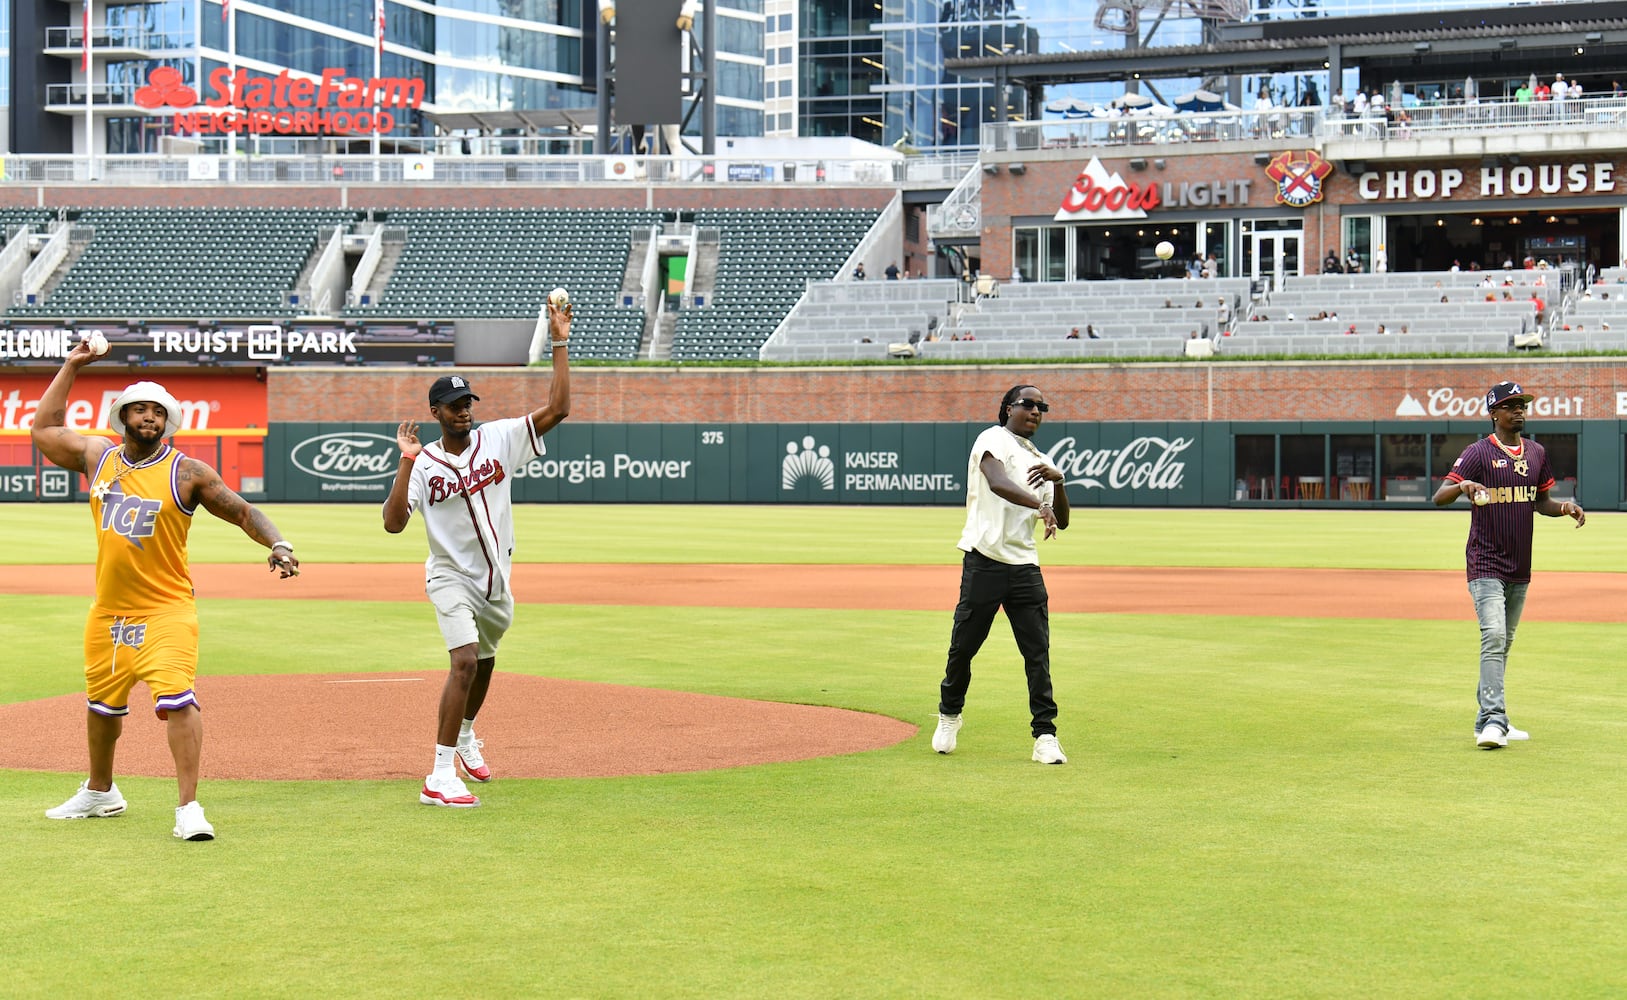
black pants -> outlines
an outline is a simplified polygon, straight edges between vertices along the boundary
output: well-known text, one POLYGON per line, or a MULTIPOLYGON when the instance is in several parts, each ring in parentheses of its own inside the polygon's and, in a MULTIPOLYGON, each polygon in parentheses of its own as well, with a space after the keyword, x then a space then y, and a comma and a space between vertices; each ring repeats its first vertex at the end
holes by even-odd
POLYGON ((1048 594, 1038 565, 1008 565, 989 558, 974 550, 964 556, 960 596, 954 615, 946 672, 941 688, 939 712, 954 716, 962 712, 971 679, 971 662, 986 639, 997 611, 1003 606, 1023 661, 1028 685, 1033 735, 1056 734, 1055 720, 1058 710, 1053 698, 1049 659, 1048 594))

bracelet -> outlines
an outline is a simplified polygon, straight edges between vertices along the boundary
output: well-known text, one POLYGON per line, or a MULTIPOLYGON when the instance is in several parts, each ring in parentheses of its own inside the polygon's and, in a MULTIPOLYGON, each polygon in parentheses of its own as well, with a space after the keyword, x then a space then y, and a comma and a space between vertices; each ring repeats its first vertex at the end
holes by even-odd
POLYGON ((290 555, 294 550, 293 544, 282 540, 279 540, 271 545, 272 551, 282 548, 286 549, 290 555))
POLYGON ((568 340, 551 340, 550 344, 552 348, 568 347, 568 340))

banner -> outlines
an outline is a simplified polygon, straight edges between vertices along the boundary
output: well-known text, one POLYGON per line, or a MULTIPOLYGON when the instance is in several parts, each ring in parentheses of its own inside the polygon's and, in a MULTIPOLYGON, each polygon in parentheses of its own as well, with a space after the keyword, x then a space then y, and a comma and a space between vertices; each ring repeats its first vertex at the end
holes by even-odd
POLYGON ((423 364, 453 361, 455 345, 455 323, 372 319, 361 325, 341 321, 278 323, 227 322, 105 321, 46 320, 31 322, 13 320, 0 322, 0 364, 57 368, 82 337, 100 330, 110 344, 108 361, 134 365, 193 364, 260 367, 281 364, 423 364))
MULTIPOLYGON (((248 376, 202 375, 162 372, 96 371, 94 363, 81 371, 69 395, 65 423, 70 429, 81 432, 110 431, 111 404, 129 384, 143 380, 159 381, 181 406, 180 425, 183 431, 225 431, 248 428, 264 428, 267 423, 267 396, 265 383, 248 376)), ((33 426, 40 399, 54 376, 45 374, 0 374, 0 432, 26 432, 33 426)))
MULTIPOLYGON (((545 436, 546 454, 508 471, 517 502, 667 502, 958 505, 964 503, 970 447, 987 424, 572 424, 566 422, 545 436)), ((1188 467, 1197 462, 1197 426, 1171 430, 1175 425, 1061 423, 1045 426, 1034 442, 1065 475, 1074 504, 1195 505, 1200 502, 1200 477, 1188 467)), ((383 501, 397 468, 396 425, 387 423, 303 423, 273 425, 266 443, 267 494, 274 499, 293 501, 383 501)), ((439 427, 420 426, 421 441, 435 440, 439 427)))

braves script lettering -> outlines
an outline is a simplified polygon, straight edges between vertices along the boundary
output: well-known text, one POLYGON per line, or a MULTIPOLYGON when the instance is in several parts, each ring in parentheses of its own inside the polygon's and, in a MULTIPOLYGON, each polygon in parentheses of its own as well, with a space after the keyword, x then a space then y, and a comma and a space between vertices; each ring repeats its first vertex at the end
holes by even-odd
POLYGON ((1161 204, 1157 183, 1149 182, 1143 187, 1120 184, 1109 187, 1099 186, 1082 171, 1064 198, 1061 209, 1069 214, 1083 210, 1093 212, 1104 210, 1116 211, 1126 208, 1134 210, 1151 210, 1161 204))
POLYGON ((502 482, 505 477, 505 472, 500 462, 495 459, 488 459, 453 480, 438 474, 430 476, 428 481, 429 487, 428 504, 432 506, 455 496, 471 495, 502 482))
POLYGON ((1046 454, 1047 459, 1063 473, 1069 486, 1080 485, 1094 489, 1146 488, 1168 490, 1180 489, 1184 475, 1184 463, 1175 459, 1194 443, 1194 439, 1178 438, 1171 440, 1145 436, 1132 440, 1121 448, 1081 449, 1073 437, 1062 437, 1046 454))

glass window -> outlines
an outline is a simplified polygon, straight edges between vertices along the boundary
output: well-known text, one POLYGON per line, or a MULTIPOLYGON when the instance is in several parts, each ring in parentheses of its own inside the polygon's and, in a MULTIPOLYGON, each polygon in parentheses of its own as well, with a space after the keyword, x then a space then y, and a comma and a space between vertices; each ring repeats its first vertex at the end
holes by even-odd
POLYGON ((760 58, 764 56, 763 23, 736 17, 718 17, 719 52, 723 52, 760 58))
POLYGON ((1577 487, 1579 463, 1578 452, 1578 436, 1574 434, 1553 434, 1549 435, 1531 435, 1545 447, 1550 466, 1556 481, 1550 492, 1551 498, 1563 500, 1575 498, 1577 487))
POLYGON ((763 98, 763 73, 761 67, 750 64, 734 62, 729 60, 718 60, 719 96, 748 101, 760 102, 763 98))
POLYGON ((790 64, 792 60, 792 46, 784 46, 779 48, 779 59, 782 64, 790 64))
POLYGON ((1333 478, 1328 487, 1328 497, 1349 501, 1363 501, 1374 499, 1375 440, 1372 434, 1357 435, 1333 435, 1330 440, 1333 464, 1333 478))
POLYGON ((1429 473, 1431 481, 1428 493, 1433 494, 1435 489, 1465 449, 1479 439, 1480 434, 1431 434, 1430 439, 1430 454, 1429 473))
POLYGON ((788 112, 782 113, 778 116, 778 129, 781 131, 790 131, 793 127, 793 114, 788 112))
POLYGON ((1042 275, 1038 263, 1039 258, 1038 241, 1038 229, 1025 227, 1013 230, 1013 253, 1012 258, 1014 265, 1025 277, 1042 275))
POLYGON ((778 82, 778 97, 785 98, 793 96, 793 81, 789 79, 785 79, 778 82))
POLYGON ((1426 501, 1433 493, 1433 487, 1429 478, 1426 460, 1426 440, 1424 434, 1382 434, 1380 440, 1380 457, 1383 480, 1379 496, 1385 500, 1408 501, 1426 501))
POLYGON ((1233 499, 1238 500, 1274 500, 1280 498, 1276 485, 1276 443, 1273 435, 1239 435, 1234 436, 1234 481, 1233 499))
POLYGON ((772 66, 776 64, 776 50, 771 48, 766 51, 765 64, 769 66, 772 66))
POLYGON ((1033 273, 1044 275, 1043 280, 1050 281, 1066 281, 1068 227, 1055 226, 1043 228, 1044 253, 1043 268, 1033 273))
POLYGON ((1322 435, 1284 434, 1280 438, 1283 499, 1314 501, 1327 499, 1326 438, 1322 435))

